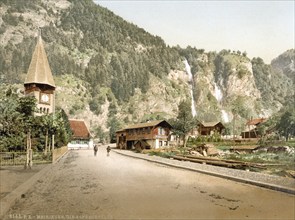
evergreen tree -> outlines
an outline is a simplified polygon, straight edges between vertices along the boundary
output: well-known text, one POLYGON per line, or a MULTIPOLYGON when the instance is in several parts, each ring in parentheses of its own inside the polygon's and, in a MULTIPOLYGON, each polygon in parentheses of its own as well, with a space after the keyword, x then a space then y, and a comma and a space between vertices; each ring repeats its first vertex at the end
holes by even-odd
POLYGON ((295 136, 295 111, 294 107, 290 107, 283 113, 280 119, 276 125, 276 128, 281 135, 285 137, 286 141, 288 141, 290 137, 295 136))
POLYGON ((121 124, 115 116, 110 118, 109 118, 108 122, 109 132, 110 141, 111 143, 115 143, 116 141, 116 131, 117 131, 121 128, 121 124))
POLYGON ((176 119, 175 120, 171 120, 171 124, 173 128, 173 133, 182 138, 184 147, 186 147, 187 142, 188 134, 191 130, 197 126, 197 121, 192 115, 191 105, 190 101, 181 101, 178 107, 178 115, 176 119))

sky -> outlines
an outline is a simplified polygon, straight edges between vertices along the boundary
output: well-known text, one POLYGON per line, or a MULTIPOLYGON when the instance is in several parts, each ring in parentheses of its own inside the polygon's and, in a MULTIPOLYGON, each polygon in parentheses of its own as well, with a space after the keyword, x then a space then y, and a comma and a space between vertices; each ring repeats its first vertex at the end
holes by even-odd
POLYGON ((295 47, 294 38, 295 0, 287 1, 282 0, 278 1, 259 1, 255 0, 241 1, 214 1, 180 0, 93 0, 98 4, 109 9, 127 21, 132 23, 144 29, 151 34, 159 36, 164 40, 167 45, 172 46, 178 45, 184 48, 190 46, 207 51, 214 51, 218 52, 223 49, 235 51, 247 52, 249 58, 260 57, 268 64, 275 58, 287 50, 295 47))

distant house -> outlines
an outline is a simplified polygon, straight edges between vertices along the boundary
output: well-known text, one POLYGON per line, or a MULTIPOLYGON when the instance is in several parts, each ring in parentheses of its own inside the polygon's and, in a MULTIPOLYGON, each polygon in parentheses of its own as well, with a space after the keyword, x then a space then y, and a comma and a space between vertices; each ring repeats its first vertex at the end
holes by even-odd
POLYGON ((116 142, 117 148, 124 149, 133 149, 137 148, 144 149, 149 149, 154 148, 156 149, 162 147, 169 146, 169 140, 172 127, 169 123, 164 120, 155 121, 137 124, 127 126, 127 127, 116 132, 116 142))
POLYGON ((201 122, 200 124, 199 122, 199 127, 198 129, 199 135, 211 135, 215 132, 220 133, 218 134, 222 134, 224 129, 225 129, 225 126, 220 122, 201 122))
POLYGON ((258 130, 258 126, 268 120, 265 118, 256 118, 258 119, 253 119, 249 120, 246 124, 246 128, 245 131, 241 132, 242 139, 243 138, 258 138, 260 135, 258 130))
POLYGON ((191 129, 189 133, 188 132, 188 136, 193 137, 197 137, 199 134, 199 129, 197 125, 195 128, 191 129))
POLYGON ((84 120, 79 120, 71 119, 70 121, 69 119, 70 126, 73 133, 72 139, 70 143, 68 143, 68 148, 71 149, 85 149, 92 148, 93 146, 93 141, 90 133, 88 129, 84 120))

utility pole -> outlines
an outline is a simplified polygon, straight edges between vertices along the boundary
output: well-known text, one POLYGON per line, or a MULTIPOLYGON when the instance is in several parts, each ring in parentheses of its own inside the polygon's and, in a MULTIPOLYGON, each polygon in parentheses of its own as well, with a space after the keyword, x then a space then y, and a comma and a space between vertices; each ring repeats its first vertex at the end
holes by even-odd
POLYGON ((235 140, 235 125, 236 115, 234 112, 233 117, 233 140, 235 140))

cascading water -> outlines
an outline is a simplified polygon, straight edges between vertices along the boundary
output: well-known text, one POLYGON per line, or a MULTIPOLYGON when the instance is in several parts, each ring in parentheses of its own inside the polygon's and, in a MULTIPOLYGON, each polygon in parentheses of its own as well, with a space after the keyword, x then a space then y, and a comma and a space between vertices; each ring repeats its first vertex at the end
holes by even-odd
POLYGON ((187 60, 186 59, 183 61, 185 65, 186 71, 189 77, 190 85, 191 100, 191 104, 192 114, 194 118, 197 114, 195 106, 195 103, 193 93, 193 76, 191 72, 191 68, 187 60))
MULTIPOLYGON (((216 83, 215 81, 214 84, 214 95, 219 104, 220 104, 221 101, 223 97, 223 94, 221 90, 217 84, 216 83)), ((225 123, 231 122, 230 121, 230 119, 228 114, 223 108, 221 111, 222 118, 225 123)))
POLYGON ((218 102, 220 102, 222 99, 223 95, 221 90, 215 82, 214 83, 214 95, 218 102))
POLYGON ((226 123, 228 123, 230 121, 228 113, 224 110, 221 110, 222 116, 223 121, 226 123))

